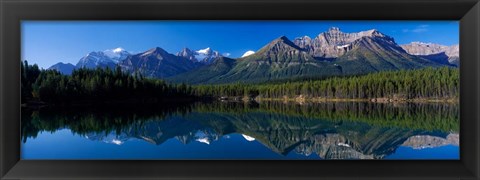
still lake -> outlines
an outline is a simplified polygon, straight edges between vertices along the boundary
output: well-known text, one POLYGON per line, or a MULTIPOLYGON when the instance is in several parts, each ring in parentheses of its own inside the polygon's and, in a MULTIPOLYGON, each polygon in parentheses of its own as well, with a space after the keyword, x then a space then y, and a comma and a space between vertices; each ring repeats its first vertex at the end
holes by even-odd
POLYGON ((459 105, 454 103, 381 103, 359 102, 330 102, 301 104, 276 101, 269 102, 218 102, 185 104, 181 105, 173 104, 163 107, 156 106, 136 107, 116 107, 108 106, 92 108, 83 107, 69 108, 60 108, 22 109, 22 130, 21 159, 70 159, 79 160, 116 159, 177 160, 208 160, 212 159, 237 160, 287 160, 356 159, 459 159, 459 105))

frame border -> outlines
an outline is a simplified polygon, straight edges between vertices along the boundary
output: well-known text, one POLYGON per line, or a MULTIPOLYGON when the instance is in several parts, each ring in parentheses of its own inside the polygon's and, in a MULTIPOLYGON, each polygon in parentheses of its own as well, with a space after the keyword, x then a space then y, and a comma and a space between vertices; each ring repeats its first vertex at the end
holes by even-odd
POLYGON ((0 179, 49 179, 68 178, 137 179, 166 178, 185 179, 313 179, 321 178, 350 179, 407 179, 479 179, 480 145, 479 100, 480 86, 478 72, 480 68, 480 0, 392 0, 388 1, 376 0, 325 0, 321 1, 309 0, 183 0, 115 0, 0 0, 0 169, 0 179), (461 90, 460 103, 461 123, 460 140, 461 160, 453 161, 430 160, 426 161, 287 161, 143 161, 139 160, 71 161, 20 160, 20 101, 19 72, 21 20, 159 20, 157 19, 180 20, 334 20, 460 20, 461 90))

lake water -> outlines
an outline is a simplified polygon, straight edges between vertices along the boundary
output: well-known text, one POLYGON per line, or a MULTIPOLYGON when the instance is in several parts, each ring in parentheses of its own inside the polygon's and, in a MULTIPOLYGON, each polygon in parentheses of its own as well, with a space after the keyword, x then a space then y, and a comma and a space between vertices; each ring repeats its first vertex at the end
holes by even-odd
POLYGON ((359 102, 335 102, 302 104, 279 102, 244 103, 240 102, 216 102, 212 103, 196 103, 188 105, 171 105, 164 107, 153 106, 141 107, 57 108, 43 108, 39 110, 22 109, 22 130, 21 159, 83 159, 87 160, 108 159, 188 160, 208 160, 212 159, 237 160, 282 160, 361 159, 459 159, 459 108, 457 104, 445 103, 403 103, 399 104, 359 102))

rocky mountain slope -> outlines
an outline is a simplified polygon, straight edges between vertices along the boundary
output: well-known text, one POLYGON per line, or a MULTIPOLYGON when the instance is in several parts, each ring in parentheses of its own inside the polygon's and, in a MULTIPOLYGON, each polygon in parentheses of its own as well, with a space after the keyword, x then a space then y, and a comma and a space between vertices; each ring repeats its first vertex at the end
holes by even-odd
POLYGON ((82 57, 76 65, 76 68, 88 68, 93 69, 98 67, 103 68, 107 67, 111 68, 115 68, 115 67, 118 62, 124 60, 131 54, 121 48, 115 48, 117 49, 101 51, 93 52, 88 53, 86 56, 82 57))
POLYGON ((184 57, 194 62, 198 62, 204 64, 211 64, 216 58, 221 57, 220 53, 217 51, 212 50, 209 46, 208 48, 202 49, 195 51, 191 50, 187 48, 182 49, 181 51, 176 54, 177 56, 184 57))
POLYGON ((173 55, 158 47, 145 51, 145 52, 129 56, 124 60, 120 61, 118 64, 122 69, 123 71, 131 73, 139 73, 147 77, 165 78, 171 76, 191 70, 196 67, 195 63, 186 58, 173 55))
POLYGON ((435 59, 436 61, 447 62, 458 66, 460 58, 459 57, 459 45, 457 44, 458 45, 447 46, 438 44, 430 43, 416 42, 412 42, 412 43, 401 45, 402 48, 406 50, 409 54, 422 56, 429 59, 435 59))
POLYGON ((336 58, 344 54, 353 47, 351 43, 357 40, 364 37, 373 37, 388 38, 393 41, 393 38, 387 36, 374 29, 355 33, 346 33, 342 32, 339 28, 335 27, 331 27, 328 31, 320 33, 318 36, 313 39, 307 36, 295 38, 293 42, 301 48, 308 52, 311 56, 318 58, 336 58))
POLYGON ((402 146, 406 146, 411 147, 414 149, 418 149, 431 148, 443 146, 448 145, 452 145, 459 146, 459 134, 453 133, 449 134, 445 137, 441 137, 426 135, 421 135, 413 136, 407 139, 402 145, 402 146))
MULTIPOLYGON (((174 82, 194 82, 200 84, 216 84, 236 82, 256 83, 277 80, 291 80, 311 78, 318 78, 342 75, 355 75, 388 70, 411 69, 415 69, 427 67, 436 67, 446 65, 441 63, 417 56, 409 54, 401 47, 391 37, 387 36, 376 30, 370 30, 357 33, 343 33, 337 28, 330 28, 329 31, 321 33, 318 37, 312 40, 307 37, 298 38, 293 42, 284 36, 275 39, 251 55, 237 59, 236 64, 229 69, 222 71, 225 74, 216 73, 207 78, 204 71, 193 71, 183 78, 181 73, 171 79, 174 82), (201 80, 194 77, 203 77, 201 80)), ((217 68, 212 65, 207 68, 217 68)))
POLYGON ((234 59, 229 58, 225 57, 217 57, 212 63, 184 73, 178 75, 168 79, 171 81, 182 82, 184 82, 190 84, 198 84, 210 81, 214 78, 219 77, 227 73, 236 65, 237 61, 234 59))

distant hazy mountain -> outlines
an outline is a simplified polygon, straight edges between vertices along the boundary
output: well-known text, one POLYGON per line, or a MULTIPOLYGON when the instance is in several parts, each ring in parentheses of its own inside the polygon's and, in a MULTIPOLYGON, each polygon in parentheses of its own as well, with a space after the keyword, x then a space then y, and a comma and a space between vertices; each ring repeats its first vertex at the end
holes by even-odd
POLYGON ((434 136, 428 135, 421 135, 413 136, 407 139, 402 145, 403 146, 411 147, 414 149, 420 149, 431 148, 448 145, 453 145, 458 146, 459 144, 459 134, 450 133, 452 134, 448 134, 445 138, 441 137, 434 136))
POLYGON ((103 68, 107 67, 111 68, 115 68, 116 64, 120 61, 125 59, 126 58, 130 55, 128 52, 121 48, 117 48, 115 49, 102 51, 92 52, 88 53, 86 56, 82 57, 76 65, 77 68, 95 68, 99 67, 103 68))
POLYGON ((64 63, 60 62, 56 64, 55 64, 48 68, 48 70, 56 70, 63 74, 68 75, 70 75, 75 68, 75 66, 74 65, 69 63, 64 63))
POLYGON ((176 56, 167 52, 161 48, 157 47, 145 52, 129 56, 125 59, 119 62, 118 65, 125 71, 132 73, 138 72, 148 77, 164 78, 188 71, 193 69, 196 67, 195 63, 188 59, 183 57, 176 56))
POLYGON ((459 47, 458 43, 457 45, 448 46, 437 44, 431 43, 415 42, 411 42, 413 43, 401 45, 402 48, 406 50, 409 54, 422 56, 423 57, 433 60, 441 62, 447 62, 454 65, 458 66, 460 58, 459 57, 459 47))
POLYGON ((217 51, 212 50, 210 47, 207 48, 195 51, 191 50, 187 48, 182 49, 182 51, 178 52, 177 55, 178 56, 184 57, 192 61, 201 63, 206 64, 210 64, 217 58, 221 56, 219 52, 217 51))
POLYGON ((432 67, 446 65, 441 63, 417 56, 409 54, 397 44, 395 43, 394 39, 376 30, 370 30, 357 33, 343 33, 337 28, 331 28, 326 32, 322 33, 313 40, 307 37, 297 38, 294 43, 284 36, 278 38, 272 41, 253 54, 237 59, 233 66, 224 66, 224 68, 230 68, 219 71, 217 66, 209 66, 205 67, 200 71, 194 71, 176 76, 170 79, 175 82, 208 83, 255 82, 262 82, 276 80, 311 78, 316 78, 340 75, 349 75, 362 74, 387 70, 414 69, 433 66, 432 67), (212 71, 208 68, 217 69, 212 71), (217 72, 215 73, 204 73, 206 72, 217 72))

